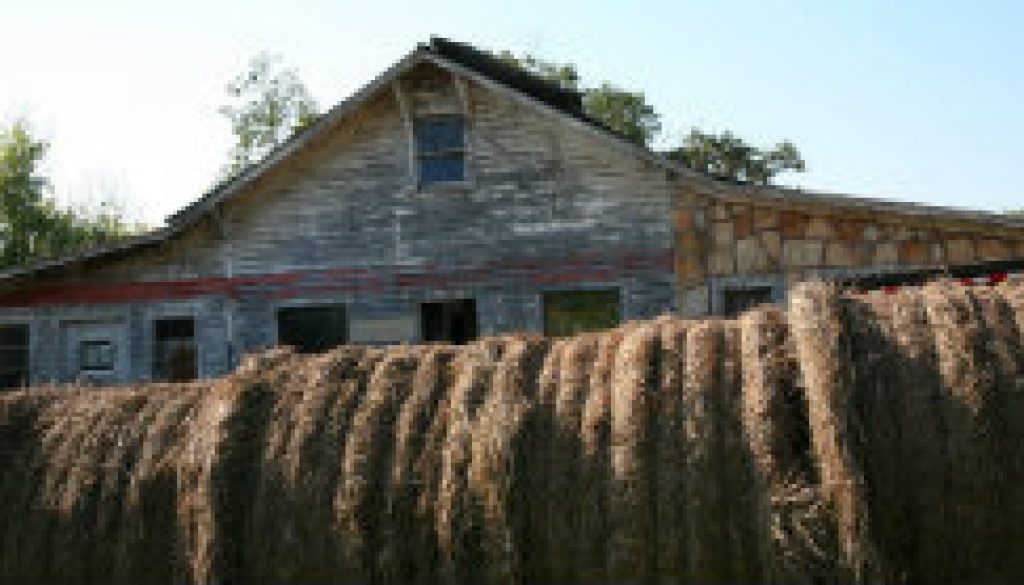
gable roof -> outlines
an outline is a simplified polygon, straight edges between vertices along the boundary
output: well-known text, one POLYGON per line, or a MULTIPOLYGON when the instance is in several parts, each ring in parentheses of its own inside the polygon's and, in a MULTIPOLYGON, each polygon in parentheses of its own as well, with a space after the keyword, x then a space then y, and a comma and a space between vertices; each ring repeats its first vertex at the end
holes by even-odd
POLYGON ((159 244, 183 232, 214 211, 219 204, 238 194, 277 165, 299 152, 311 142, 328 131, 371 97, 418 64, 430 63, 463 77, 601 138, 610 147, 643 160, 673 175, 697 181, 711 193, 724 198, 757 201, 835 205, 916 215, 956 218, 1024 229, 1024 221, 993 213, 869 198, 807 192, 803 190, 725 182, 708 177, 629 140, 588 115, 583 106, 582 95, 524 70, 470 45, 432 36, 429 43, 421 44, 348 98, 337 104, 313 123, 275 147, 262 159, 215 185, 199 198, 166 218, 166 225, 145 234, 127 238, 116 243, 10 270, 0 272, 0 281, 46 272, 70 265, 120 257, 139 249, 159 244))

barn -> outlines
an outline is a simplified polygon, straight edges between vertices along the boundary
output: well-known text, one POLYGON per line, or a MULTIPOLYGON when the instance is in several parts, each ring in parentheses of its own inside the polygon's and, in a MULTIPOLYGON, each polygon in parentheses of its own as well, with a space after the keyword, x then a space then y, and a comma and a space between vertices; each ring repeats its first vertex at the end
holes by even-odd
POLYGON ((314 352, 345 343, 381 344, 465 341, 515 330, 563 335, 671 312, 689 316, 734 312, 762 302, 782 301, 793 283, 810 277, 848 279, 1024 257, 1024 224, 1002 215, 711 180, 625 139, 584 114, 581 96, 511 67, 467 45, 436 38, 420 46, 268 156, 168 218, 165 227, 110 247, 0 273, 0 387, 88 380, 103 384, 139 380, 184 380, 225 374, 249 351, 281 343, 314 352))

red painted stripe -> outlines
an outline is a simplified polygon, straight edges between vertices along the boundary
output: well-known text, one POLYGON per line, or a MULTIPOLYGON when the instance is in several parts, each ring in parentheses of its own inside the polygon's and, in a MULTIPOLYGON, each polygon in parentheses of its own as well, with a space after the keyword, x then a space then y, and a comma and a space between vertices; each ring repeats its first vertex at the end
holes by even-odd
POLYGON ((489 262, 481 266, 440 268, 433 265, 412 270, 407 267, 347 268, 291 272, 229 278, 220 277, 170 281, 91 283, 41 287, 0 297, 0 307, 25 307, 64 304, 101 304, 183 299, 207 296, 285 298, 314 294, 349 292, 376 292, 399 288, 427 287, 436 288, 455 287, 504 280, 527 280, 537 284, 551 284, 611 280, 632 276, 638 271, 653 270, 671 272, 673 268, 673 254, 671 250, 652 250, 621 254, 577 253, 554 259, 520 258, 489 262))

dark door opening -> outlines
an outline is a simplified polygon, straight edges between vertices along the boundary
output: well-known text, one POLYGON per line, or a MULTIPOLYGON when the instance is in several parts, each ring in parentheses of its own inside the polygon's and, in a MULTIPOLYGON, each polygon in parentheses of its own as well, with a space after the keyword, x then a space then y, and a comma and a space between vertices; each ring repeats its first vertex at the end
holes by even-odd
POLYGON ((154 361, 153 374, 155 379, 172 382, 182 382, 194 380, 198 377, 198 350, 195 338, 195 321, 191 318, 168 318, 154 321, 154 361))
POLYGON ((299 353, 316 353, 323 352, 347 343, 347 323, 344 305, 317 305, 319 306, 291 307, 279 309, 277 314, 278 324, 278 340, 280 344, 294 347, 299 353))
POLYGON ((27 325, 0 325, 0 389, 16 388, 28 385, 29 371, 29 329, 27 325))
POLYGON ((429 342, 446 342, 454 344, 464 344, 474 340, 478 336, 477 325, 477 314, 474 299, 461 299, 436 302, 421 303, 421 319, 423 340, 429 342))
POLYGON ((735 316, 764 304, 768 304, 773 302, 773 289, 769 286, 758 286, 756 287, 725 289, 723 292, 723 314, 726 316, 735 316))

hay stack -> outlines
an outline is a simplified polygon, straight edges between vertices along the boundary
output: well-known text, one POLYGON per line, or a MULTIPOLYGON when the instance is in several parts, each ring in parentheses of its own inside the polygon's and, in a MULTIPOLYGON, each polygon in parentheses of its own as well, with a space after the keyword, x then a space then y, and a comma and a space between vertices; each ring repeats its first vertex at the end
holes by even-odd
POLYGON ((556 341, 519 335, 455 347, 339 348, 320 356, 301 356, 279 348, 248 357, 237 372, 221 380, 183 385, 156 384, 122 388, 53 388, 0 394, 0 582, 95 583, 606 583, 1015 581, 1024 576, 1024 557, 1016 553, 1024 527, 1024 365, 1024 289, 1017 285, 975 290, 936 285, 875 299, 848 297, 820 283, 795 290, 789 309, 761 309, 734 321, 662 319, 556 341))

